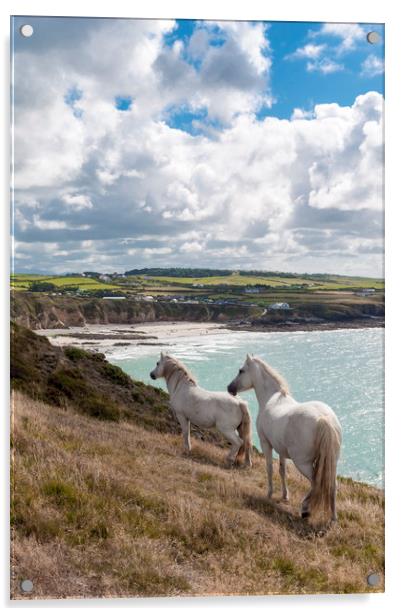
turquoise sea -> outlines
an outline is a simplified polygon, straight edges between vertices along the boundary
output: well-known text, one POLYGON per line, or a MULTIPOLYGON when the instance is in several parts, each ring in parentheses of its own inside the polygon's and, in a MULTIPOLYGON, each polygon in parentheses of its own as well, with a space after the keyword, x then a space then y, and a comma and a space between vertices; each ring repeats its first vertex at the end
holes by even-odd
MULTIPOLYGON (((155 366, 160 350, 167 351, 180 359, 192 370, 201 386, 211 390, 225 390, 243 362, 247 352, 260 356, 285 376, 289 384, 292 394, 298 401, 321 400, 327 403, 334 409, 343 427, 343 444, 339 467, 339 474, 382 487, 384 478, 384 330, 380 328, 367 329, 278 333, 244 332, 218 332, 207 335, 172 339, 167 347, 135 346, 109 351, 108 359, 121 367, 132 376, 147 383, 155 384, 149 377, 150 370, 155 366)), ((255 422, 257 414, 257 403, 253 391, 241 394, 248 402, 255 422)), ((259 445, 255 427, 254 432, 255 446, 259 445)), ((165 389, 164 381, 160 380, 157 385, 165 389)))

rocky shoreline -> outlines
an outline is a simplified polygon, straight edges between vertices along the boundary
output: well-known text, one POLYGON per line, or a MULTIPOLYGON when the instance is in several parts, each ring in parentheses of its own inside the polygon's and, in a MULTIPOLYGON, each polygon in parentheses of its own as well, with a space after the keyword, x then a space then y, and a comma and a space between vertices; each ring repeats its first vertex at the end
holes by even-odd
POLYGON ((267 332, 284 332, 307 331, 326 331, 344 329, 357 329, 380 328, 385 327, 385 320, 382 318, 371 318, 342 321, 329 321, 308 323, 296 322, 269 323, 263 324, 258 323, 248 324, 230 324, 224 325, 225 329, 229 329, 234 331, 267 332))

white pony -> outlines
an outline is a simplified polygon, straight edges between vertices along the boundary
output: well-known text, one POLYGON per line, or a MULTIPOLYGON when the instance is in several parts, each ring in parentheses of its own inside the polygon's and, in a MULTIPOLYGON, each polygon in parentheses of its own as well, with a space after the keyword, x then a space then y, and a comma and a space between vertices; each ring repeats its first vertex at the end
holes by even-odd
POLYGON ((301 517, 307 517, 322 508, 325 513, 331 512, 331 519, 336 521, 336 470, 342 436, 339 422, 332 409, 323 402, 317 401, 298 403, 290 394, 287 383, 277 372, 258 357, 252 357, 248 354, 245 362, 237 376, 228 386, 228 391, 235 396, 239 392, 254 388, 259 405, 259 412, 257 420, 257 429, 262 449, 266 459, 268 482, 268 498, 272 497, 273 490, 272 473, 272 452, 273 448, 279 455, 280 474, 282 485, 282 498, 288 501, 288 490, 286 482, 286 459, 292 459, 296 467, 311 483, 311 489, 302 502, 301 517))
POLYGON ((251 420, 247 404, 243 401, 235 398, 224 392, 212 392, 199 387, 194 377, 179 360, 162 352, 159 360, 150 374, 152 379, 165 378, 170 397, 171 404, 182 429, 183 435, 185 452, 190 452, 191 448, 190 439, 190 422, 200 427, 207 428, 216 427, 232 445, 226 461, 232 466, 236 461, 245 461, 246 465, 251 466, 251 450, 252 446, 251 431, 251 420))

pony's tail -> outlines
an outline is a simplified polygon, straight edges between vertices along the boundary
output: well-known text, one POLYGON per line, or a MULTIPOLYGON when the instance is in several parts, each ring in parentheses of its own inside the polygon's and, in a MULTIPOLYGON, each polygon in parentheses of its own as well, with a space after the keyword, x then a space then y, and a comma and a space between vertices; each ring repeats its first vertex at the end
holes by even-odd
POLYGON ((315 438, 315 456, 313 468, 311 496, 310 497, 310 510, 312 517, 320 509, 325 517, 331 514, 331 518, 335 520, 336 467, 341 443, 340 436, 330 421, 326 417, 321 417, 318 421, 317 431, 315 438))
POLYGON ((242 415, 242 419, 240 424, 238 427, 238 431, 239 435, 243 442, 238 452, 236 460, 239 464, 244 462, 248 466, 252 466, 251 454, 252 448, 252 429, 251 418, 247 404, 243 401, 240 401, 239 404, 241 411, 242 415))

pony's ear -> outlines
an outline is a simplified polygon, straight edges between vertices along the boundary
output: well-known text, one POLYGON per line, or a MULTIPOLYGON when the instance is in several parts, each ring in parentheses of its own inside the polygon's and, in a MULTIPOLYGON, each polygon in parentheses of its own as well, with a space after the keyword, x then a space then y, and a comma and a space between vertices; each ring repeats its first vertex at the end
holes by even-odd
POLYGON ((161 359, 163 359, 165 356, 165 354, 162 350, 160 354, 161 359))
POLYGON ((248 362, 252 359, 250 354, 248 353, 247 352, 246 361, 248 362))

